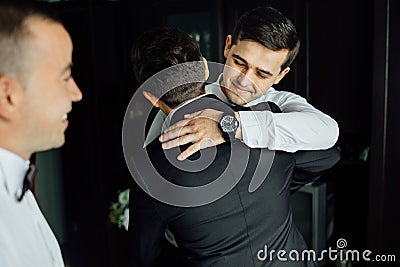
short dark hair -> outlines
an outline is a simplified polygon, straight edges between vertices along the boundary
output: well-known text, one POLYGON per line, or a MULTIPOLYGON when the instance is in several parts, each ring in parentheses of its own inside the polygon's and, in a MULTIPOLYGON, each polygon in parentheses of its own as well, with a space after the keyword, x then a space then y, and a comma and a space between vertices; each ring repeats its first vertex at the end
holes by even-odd
POLYGON ((134 42, 131 52, 131 57, 134 71, 137 81, 141 84, 155 74, 172 66, 178 65, 173 71, 175 75, 181 76, 185 76, 184 80, 195 81, 203 81, 201 82, 186 83, 162 93, 161 100, 172 107, 201 94, 204 86, 204 71, 205 71, 204 64, 198 64, 202 59, 200 50, 196 42, 185 32, 179 29, 171 27, 161 27, 144 33, 138 38, 134 42), (188 69, 187 64, 180 69, 180 63, 196 62, 197 64, 192 64, 188 69))
POLYGON ((40 5, 31 3, 23 3, 0 2, 0 75, 9 75, 23 84, 25 83, 29 75, 26 63, 27 55, 32 52, 29 45, 29 41, 32 36, 31 30, 27 24, 27 20, 32 18, 51 21, 51 22, 60 23, 56 17, 40 5))
POLYGON ((281 66, 281 71, 290 65, 294 60, 299 51, 300 41, 295 27, 290 20, 274 8, 266 6, 261 6, 246 12, 240 17, 235 26, 232 35, 232 45, 236 44, 238 40, 253 40, 274 51, 278 51, 284 49, 288 49, 289 51, 286 61, 281 66))

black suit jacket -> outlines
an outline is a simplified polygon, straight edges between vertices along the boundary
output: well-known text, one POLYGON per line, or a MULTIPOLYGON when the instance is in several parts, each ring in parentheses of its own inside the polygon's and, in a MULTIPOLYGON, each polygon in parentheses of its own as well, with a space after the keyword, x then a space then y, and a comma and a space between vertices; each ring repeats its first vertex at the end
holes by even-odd
MULTIPOLYGON (((201 171, 193 172, 183 170, 175 165, 180 163, 174 161, 181 149, 167 150, 172 156, 168 161, 159 141, 155 140, 145 148, 155 169, 166 179, 175 184, 188 187, 206 185, 216 180, 223 173, 228 171, 237 183, 227 194, 215 201, 205 205, 194 207, 179 207, 163 203, 151 197, 136 184, 132 185, 130 209, 130 226, 131 258, 134 266, 195 266, 315 266, 313 262, 291 261, 284 262, 277 259, 276 254, 271 259, 259 260, 260 251, 284 250, 288 253, 294 249, 300 252, 308 247, 292 221, 292 214, 290 204, 290 195, 292 191, 307 183, 316 179, 339 160, 339 152, 335 149, 320 151, 289 153, 276 151, 270 171, 260 186, 253 192, 249 193, 249 186, 259 162, 262 149, 250 149, 240 142, 222 144, 215 147, 202 150, 204 154, 211 153, 216 147, 216 155, 211 165, 201 171), (179 262, 169 263, 170 257, 163 257, 174 252, 165 238, 166 226, 173 233, 179 248, 179 262), (236 168, 238 164, 230 164, 234 159, 230 157, 233 150, 249 155, 242 170, 236 168)), ((173 120, 179 120, 186 114, 203 108, 201 102, 209 100, 203 97, 179 110, 174 116, 173 120)), ((188 160, 199 160, 200 153, 196 153, 188 160)))

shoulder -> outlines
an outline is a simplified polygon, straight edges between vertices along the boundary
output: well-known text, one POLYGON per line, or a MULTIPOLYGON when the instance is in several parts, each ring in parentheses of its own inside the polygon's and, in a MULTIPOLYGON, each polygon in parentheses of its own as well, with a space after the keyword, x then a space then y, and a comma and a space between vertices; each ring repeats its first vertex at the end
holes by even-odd
POLYGON ((270 89, 269 88, 265 94, 265 97, 267 101, 271 101, 278 104, 281 103, 291 100, 306 101, 303 97, 294 93, 286 91, 283 91, 277 90, 272 87, 270 89))

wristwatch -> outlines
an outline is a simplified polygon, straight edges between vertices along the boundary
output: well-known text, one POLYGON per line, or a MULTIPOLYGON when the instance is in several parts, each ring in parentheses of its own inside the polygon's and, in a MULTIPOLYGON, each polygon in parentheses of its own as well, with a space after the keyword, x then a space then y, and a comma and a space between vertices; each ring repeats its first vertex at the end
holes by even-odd
POLYGON ((233 112, 230 113, 224 112, 219 122, 219 127, 222 133, 223 138, 227 141, 234 140, 236 132, 239 126, 239 122, 236 118, 233 112))

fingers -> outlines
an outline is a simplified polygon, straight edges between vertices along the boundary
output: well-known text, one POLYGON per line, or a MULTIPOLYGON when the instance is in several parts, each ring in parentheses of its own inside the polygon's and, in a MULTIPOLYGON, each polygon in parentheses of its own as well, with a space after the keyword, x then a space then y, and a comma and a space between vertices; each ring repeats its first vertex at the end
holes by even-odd
POLYGON ((200 150, 200 143, 195 143, 190 146, 184 151, 180 154, 178 155, 177 159, 181 161, 185 160, 187 158, 195 153, 200 150))
POLYGON ((224 140, 219 140, 218 142, 214 142, 214 141, 209 139, 205 139, 194 143, 190 146, 184 151, 180 154, 178 155, 177 159, 181 161, 184 160, 192 155, 198 151, 202 149, 220 144, 224 142, 224 140))
POLYGON ((165 130, 163 134, 159 137, 160 142, 164 142, 162 146, 164 150, 165 149, 169 149, 190 143, 194 143, 179 155, 182 160, 186 158, 202 148, 202 146, 207 147, 219 144, 225 141, 218 127, 218 123, 214 121, 207 118, 195 118, 193 119, 188 119, 180 121, 171 126, 165 130))
POLYGON ((205 109, 203 110, 189 114, 184 115, 184 118, 187 119, 192 119, 196 117, 206 118, 214 121, 219 122, 223 113, 222 111, 211 109, 205 109))
POLYGON ((187 114, 185 114, 184 117, 186 119, 191 119, 201 114, 202 112, 203 111, 198 111, 193 113, 187 114))
POLYGON ((189 133, 190 131, 189 124, 188 126, 189 120, 182 120, 178 122, 167 128, 160 137, 159 139, 162 143, 163 142, 173 139, 174 139, 182 135, 189 133))
POLYGON ((170 149, 174 147, 178 147, 178 146, 187 144, 191 142, 194 142, 195 138, 195 135, 184 135, 162 144, 162 146, 163 149, 170 149))

